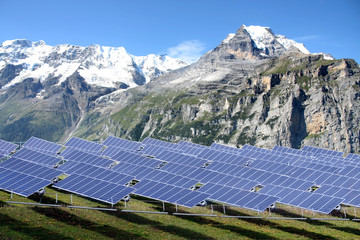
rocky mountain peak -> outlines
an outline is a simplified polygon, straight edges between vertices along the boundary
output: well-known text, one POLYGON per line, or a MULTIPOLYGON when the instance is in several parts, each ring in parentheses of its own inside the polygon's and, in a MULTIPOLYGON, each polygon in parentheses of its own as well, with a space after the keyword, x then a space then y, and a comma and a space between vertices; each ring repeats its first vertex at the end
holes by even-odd
POLYGON ((292 53, 292 52, 304 54, 311 54, 304 46, 304 45, 293 40, 289 39, 282 35, 276 35, 269 27, 255 26, 247 26, 243 25, 234 33, 230 33, 221 43, 221 44, 204 56, 205 61, 219 62, 224 61, 240 61, 238 60, 255 61, 278 57, 286 53, 292 53))

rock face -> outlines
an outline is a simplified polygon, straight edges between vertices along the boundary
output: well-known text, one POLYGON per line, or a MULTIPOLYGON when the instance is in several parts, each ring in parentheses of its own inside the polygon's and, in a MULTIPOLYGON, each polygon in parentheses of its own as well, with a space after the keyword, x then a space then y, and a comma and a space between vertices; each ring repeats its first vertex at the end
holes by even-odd
POLYGON ((78 132, 80 136, 99 140, 109 134, 140 140, 148 136, 170 141, 186 140, 209 145, 214 141, 239 146, 246 144, 270 148, 276 145, 300 148, 304 145, 318 146, 348 152, 359 152, 360 75, 357 63, 351 59, 331 60, 322 54, 309 54, 292 46, 287 48, 275 41, 268 41, 264 48, 259 49, 245 27, 241 27, 234 36, 227 38, 217 47, 202 57, 197 63, 164 75, 143 87, 136 88, 119 98, 123 100, 123 104, 106 105, 109 111, 106 117, 99 117, 97 109, 105 105, 99 102, 89 114, 94 121, 87 126, 83 125, 78 132))

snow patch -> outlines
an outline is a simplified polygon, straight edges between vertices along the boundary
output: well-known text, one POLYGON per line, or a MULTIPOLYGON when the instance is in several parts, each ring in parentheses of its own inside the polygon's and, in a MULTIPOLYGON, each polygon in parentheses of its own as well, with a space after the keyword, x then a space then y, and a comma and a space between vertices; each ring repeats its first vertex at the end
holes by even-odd
POLYGON ((299 51, 305 54, 310 54, 310 50, 309 52, 302 43, 299 43, 293 40, 289 39, 282 35, 275 35, 269 27, 256 26, 250 25, 252 26, 245 26, 244 29, 249 33, 251 38, 254 42, 257 48, 262 50, 265 51, 267 47, 272 45, 275 40, 279 43, 287 50, 293 47, 297 48, 299 51))
POLYGON ((237 34, 233 33, 232 33, 228 34, 228 36, 221 42, 224 43, 229 43, 229 41, 237 34))

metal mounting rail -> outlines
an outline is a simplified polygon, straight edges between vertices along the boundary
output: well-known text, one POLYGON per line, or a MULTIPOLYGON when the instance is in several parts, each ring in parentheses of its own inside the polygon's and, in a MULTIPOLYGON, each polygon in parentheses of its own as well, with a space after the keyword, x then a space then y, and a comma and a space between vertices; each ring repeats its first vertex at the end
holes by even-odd
POLYGON ((250 219, 265 219, 264 217, 252 216, 234 216, 222 215, 219 217, 230 218, 235 218, 250 219))
POLYGON ((145 211, 129 210, 121 210, 121 212, 137 213, 143 213, 158 214, 168 214, 168 212, 161 212, 149 211, 145 211))
POLYGON ((172 215, 187 216, 194 216, 209 217, 218 217, 217 215, 205 214, 199 214, 183 213, 172 213, 172 215))
POLYGON ((6 201, 6 203, 13 204, 17 204, 30 205, 41 206, 56 207, 63 207, 65 206, 53 204, 46 204, 38 203, 22 202, 10 201, 6 201))
POLYGON ((354 218, 356 219, 352 219, 352 221, 359 221, 360 223, 360 219, 358 218, 354 218))
POLYGON ((66 207, 71 208, 86 209, 94 210, 109 211, 118 211, 117 209, 111 208, 99 208, 91 207, 75 206, 71 206, 69 205, 66 207))
POLYGON ((309 218, 309 220, 325 221, 348 221, 351 219, 347 218, 309 218))
POLYGON ((272 220, 270 219, 279 220, 307 220, 307 218, 303 218, 297 217, 299 218, 284 217, 267 217, 263 219, 268 219, 272 220))

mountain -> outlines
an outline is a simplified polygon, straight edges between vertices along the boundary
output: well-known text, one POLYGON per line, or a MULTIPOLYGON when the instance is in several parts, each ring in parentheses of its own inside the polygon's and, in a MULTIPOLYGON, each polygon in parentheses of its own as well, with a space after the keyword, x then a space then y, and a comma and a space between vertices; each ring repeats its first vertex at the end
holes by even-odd
POLYGON ((95 105, 88 113, 84 122, 79 127, 75 134, 82 137, 99 140, 110 134, 136 140, 140 140, 148 136, 169 141, 186 140, 207 145, 216 142, 239 146, 246 144, 269 148, 278 145, 299 148, 305 145, 317 146, 347 152, 359 152, 360 101, 360 72, 358 64, 352 59, 334 59, 328 54, 310 54, 303 45, 274 34, 269 28, 241 26, 235 34, 231 34, 216 47, 207 53, 197 62, 191 65, 168 73, 145 85, 114 96, 117 101, 95 101, 95 105))
POLYGON ((85 47, 66 45, 61 45, 53 47, 46 45, 44 41, 33 42, 26 40, 13 40, 3 42, 0 46, 0 55, 1 87, 7 88, 28 78, 38 79, 42 82, 46 82, 49 78, 57 78, 57 84, 60 84, 77 71, 87 84, 95 86, 113 88, 124 88, 133 87, 147 83, 152 79, 168 71, 188 65, 179 59, 174 59, 164 55, 161 56, 152 54, 145 56, 134 56, 130 54, 122 47, 115 48, 96 45, 85 47))
POLYGON ((28 40, 10 40, 3 42, 0 47, 0 137, 12 141, 23 141, 33 135, 56 141, 67 137, 76 127, 82 116, 86 112, 93 101, 102 96, 114 92, 120 92, 130 88, 145 84, 164 73, 188 65, 184 62, 164 55, 133 56, 121 47, 117 48, 94 45, 83 47, 70 45, 48 46, 44 41, 32 42, 28 40))
MULTIPOLYGON (((141 80, 145 84, 135 87, 128 82, 103 80, 105 82, 124 83, 130 86, 126 89, 116 88, 101 84, 91 84, 91 78, 83 73, 82 69, 91 69, 85 63, 64 80, 52 72, 45 82, 40 78, 26 78, 18 84, 10 84, 13 80, 3 84, 8 79, 15 79, 23 69, 19 63, 1 72, 1 82, 4 87, 0 92, 0 138, 26 140, 28 135, 33 135, 51 140, 60 140, 72 135, 94 140, 100 140, 113 135, 135 140, 141 140, 148 136, 168 141, 186 140, 207 145, 213 142, 224 143, 236 146, 247 144, 268 148, 278 145, 299 148, 305 145, 317 146, 347 152, 359 152, 360 118, 360 70, 358 64, 352 59, 334 59, 329 54, 311 53, 301 44, 280 35, 276 35, 270 28, 255 26, 241 26, 235 34, 230 34, 216 47, 200 58, 196 63, 173 70, 147 81, 141 80)), ((136 78, 141 71, 134 70, 130 73, 136 78)), ((136 66, 145 66, 138 61, 132 60, 136 66)), ((98 79, 108 76, 104 73, 97 75, 98 79)), ((14 53, 18 59, 21 59, 21 53, 14 53)), ((53 59, 47 62, 52 65, 53 59)))

